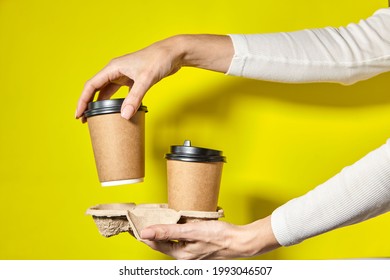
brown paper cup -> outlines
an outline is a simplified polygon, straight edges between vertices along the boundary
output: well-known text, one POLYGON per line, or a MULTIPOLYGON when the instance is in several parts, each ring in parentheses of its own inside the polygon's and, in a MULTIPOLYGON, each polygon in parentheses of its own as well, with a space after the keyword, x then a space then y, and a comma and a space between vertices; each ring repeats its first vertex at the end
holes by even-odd
POLYGON ((167 162, 168 207, 177 211, 217 211, 218 201, 223 165, 226 158, 222 156, 222 152, 203 148, 193 147, 187 140, 183 146, 171 146, 171 154, 166 154, 167 162))
POLYGON ((111 186, 136 183, 144 181, 145 171, 145 114, 146 110, 139 110, 129 121, 121 117, 119 112, 99 114, 87 117, 87 119, 99 180, 103 186, 111 186))
POLYGON ((181 210, 192 211, 215 211, 217 210, 223 162, 214 162, 210 163, 200 162, 189 162, 173 160, 167 160, 168 201, 169 208, 179 211, 181 210))

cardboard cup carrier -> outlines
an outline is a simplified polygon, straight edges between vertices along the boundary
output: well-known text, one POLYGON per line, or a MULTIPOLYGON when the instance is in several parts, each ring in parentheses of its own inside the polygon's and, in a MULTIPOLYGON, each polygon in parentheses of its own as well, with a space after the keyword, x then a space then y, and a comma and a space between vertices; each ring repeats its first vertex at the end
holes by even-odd
POLYGON ((121 203, 101 204, 89 208, 86 214, 91 215, 102 236, 109 237, 116 235, 123 232, 130 232, 136 239, 141 240, 140 234, 143 229, 151 225, 162 224, 179 224, 191 222, 214 220, 224 217, 224 212, 222 208, 218 207, 218 200, 223 163, 226 161, 221 151, 191 146, 191 142, 186 140, 183 146, 171 146, 171 152, 165 156, 167 160, 168 180, 168 204, 149 204, 121 203))
POLYGON ((191 211, 177 211, 168 208, 167 204, 141 204, 137 205, 134 203, 112 203, 110 204, 102 204, 91 207, 87 210, 86 214, 91 215, 101 235, 105 237, 110 237, 123 232, 130 232, 136 239, 141 240, 140 234, 143 229, 151 225, 162 224, 170 224, 183 223, 189 221, 200 220, 204 221, 209 220, 217 220, 220 218, 224 217, 224 211, 219 208, 218 211, 211 212, 191 211))
POLYGON ((166 154, 167 164, 168 207, 177 211, 206 211, 210 212, 217 211, 218 201, 223 164, 226 160, 221 151, 191 146, 191 142, 187 139, 182 146, 171 146, 170 154, 166 154))
POLYGON ((89 103, 87 110, 84 115, 87 119, 99 180, 102 186, 111 186, 143 182, 145 174, 145 114, 147 111, 147 106, 140 106, 136 114, 129 120, 122 118, 120 114, 122 104, 124 99, 112 99, 99 101, 89 103))

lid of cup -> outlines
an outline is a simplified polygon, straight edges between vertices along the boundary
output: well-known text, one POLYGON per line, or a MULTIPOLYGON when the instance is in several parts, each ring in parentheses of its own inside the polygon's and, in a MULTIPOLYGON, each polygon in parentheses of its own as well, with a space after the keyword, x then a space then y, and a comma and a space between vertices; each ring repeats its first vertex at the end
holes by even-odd
POLYGON ((222 151, 204 148, 199 147, 191 146, 191 140, 185 140, 183 145, 171 146, 170 153, 166 154, 165 158, 169 160, 175 160, 193 162, 226 162, 226 158, 222 155, 222 151))
MULTIPOLYGON (((114 99, 102 100, 88 103, 88 107, 84 114, 84 116, 88 118, 93 116, 105 114, 118 113, 121 111, 121 107, 124 100, 124 98, 120 98, 118 99, 114 99)), ((147 107, 141 104, 141 105, 138 110, 139 111, 143 111, 148 112, 147 107)))

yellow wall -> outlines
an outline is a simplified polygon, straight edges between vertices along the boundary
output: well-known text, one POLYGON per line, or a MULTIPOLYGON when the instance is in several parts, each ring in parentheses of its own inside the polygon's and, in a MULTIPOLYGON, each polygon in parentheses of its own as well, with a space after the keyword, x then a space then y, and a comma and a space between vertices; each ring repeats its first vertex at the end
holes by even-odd
MULTIPOLYGON (((99 234, 91 218, 83 213, 94 204, 117 202, 166 202, 164 156, 170 145, 179 144, 185 139, 191 139, 195 145, 224 150, 228 162, 224 168, 220 204, 225 210, 227 222, 244 224, 269 214, 278 206, 318 185, 384 142, 390 135, 390 98, 388 92, 389 73, 349 87, 332 84, 289 85, 249 80, 196 69, 184 69, 153 87, 143 101, 148 107, 146 134, 146 179, 145 183, 124 187, 102 188, 98 181, 87 126, 73 119, 76 103, 85 81, 98 71, 112 58, 141 48, 157 40, 179 33, 250 33, 288 31, 306 28, 344 25, 369 16, 377 9, 387 6, 387 0, 341 0, 320 1, 298 0, 261 1, 245 0, 235 3, 224 0, 172 1, 90 1, 46 1, 19 1, 1 0, 0 5, 0 220, 0 259, 160 259, 165 257, 125 234, 106 239, 99 234)), ((282 248, 260 257, 268 259, 324 259, 380 257, 390 255, 389 231, 390 218, 388 214, 360 224, 331 232, 289 248, 282 248)), ((117 96, 124 96, 126 91, 122 89, 117 96)))

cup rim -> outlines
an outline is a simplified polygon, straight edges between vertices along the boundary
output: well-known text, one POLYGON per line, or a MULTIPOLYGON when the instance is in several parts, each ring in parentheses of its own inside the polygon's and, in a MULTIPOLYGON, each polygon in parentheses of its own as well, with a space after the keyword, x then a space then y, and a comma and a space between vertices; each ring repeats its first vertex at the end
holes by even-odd
MULTIPOLYGON (((117 99, 112 99, 93 101, 89 103, 88 102, 88 107, 86 111, 84 113, 84 117, 88 118, 89 117, 106 114, 118 113, 122 112, 121 111, 122 104, 125 99, 123 98, 115 98, 117 99)), ((145 113, 148 112, 147 106, 145 106, 141 104, 141 105, 138 109, 138 111, 144 111, 145 113)))

